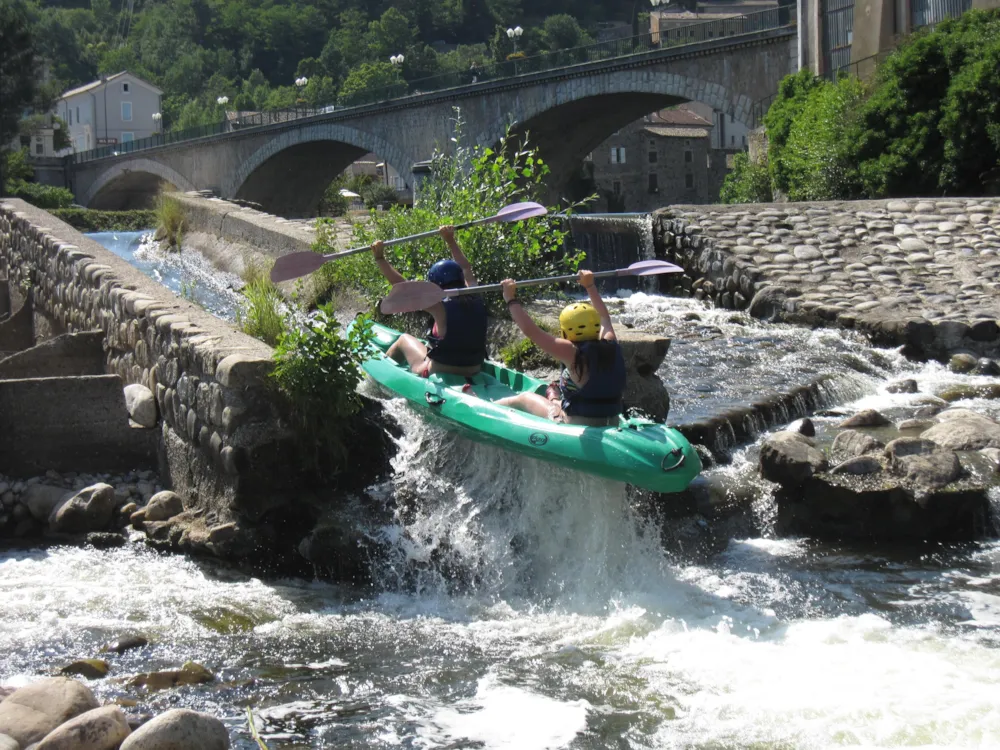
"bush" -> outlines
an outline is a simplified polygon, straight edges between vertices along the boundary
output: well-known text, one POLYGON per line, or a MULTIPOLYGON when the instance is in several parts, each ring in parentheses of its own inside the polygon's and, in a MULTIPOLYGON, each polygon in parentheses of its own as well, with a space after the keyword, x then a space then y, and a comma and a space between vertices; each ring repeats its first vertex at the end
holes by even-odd
POLYGON ((166 240, 169 246, 179 248, 182 240, 183 232, 186 226, 186 219, 184 209, 181 203, 167 194, 161 194, 157 199, 154 211, 157 219, 157 235, 166 240))
POLYGON ((347 418, 358 412, 362 401, 356 389, 364 376, 361 367, 371 336, 371 320, 362 315, 347 337, 340 336, 332 305, 320 306, 315 318, 301 329, 294 329, 281 335, 274 355, 276 366, 271 376, 279 391, 287 400, 297 427, 296 433, 302 437, 300 451, 306 465, 318 470, 331 465, 327 458, 332 454, 341 459, 346 456, 344 426, 347 418))
MULTIPOLYGON (((464 145, 460 118, 456 122, 452 155, 437 154, 432 158, 431 175, 421 184, 419 204, 411 209, 395 206, 384 212, 371 212, 369 221, 354 225, 357 246, 432 230, 444 224, 457 224, 494 214, 507 204, 536 199, 541 195, 549 168, 526 141, 519 146, 508 133, 495 150, 479 145, 470 148, 464 145)), ((559 220, 550 216, 510 224, 495 223, 460 232, 457 240, 470 261, 480 283, 496 283, 505 278, 528 278, 575 272, 584 254, 567 252, 564 246, 567 235, 559 220)), ((321 272, 328 275, 330 283, 357 289, 374 305, 390 288, 369 255, 359 254, 325 265, 321 272)), ((434 238, 386 248, 386 257, 405 278, 423 279, 431 264, 449 255, 441 239, 434 238)), ((333 252, 331 225, 320 220, 316 252, 333 252)), ((494 311, 505 310, 499 295, 489 295, 485 298, 494 311)), ((518 295, 528 300, 539 294, 539 286, 522 289, 518 295)), ((572 204, 565 209, 571 213, 579 204, 572 204)))
POLYGON ((157 224, 156 214, 153 210, 102 211, 79 208, 63 208, 50 210, 52 214, 82 232, 123 231, 141 231, 155 228, 157 224))
POLYGON ((8 182, 8 194, 12 197, 19 198, 40 208, 46 209, 67 208, 72 205, 74 198, 72 192, 67 189, 44 185, 19 179, 15 179, 8 182))
POLYGON ((391 186, 381 182, 373 181, 363 187, 360 194, 364 203, 367 208, 376 208, 379 206, 388 207, 398 203, 398 192, 391 186))
POLYGON ((242 291, 243 297, 236 314, 237 325, 247 334, 259 339, 271 346, 276 346, 286 329, 285 317, 282 311, 284 300, 278 289, 265 277, 257 277, 245 286, 242 291))
POLYGON ((763 203, 772 201, 771 180, 766 157, 758 163, 753 162, 745 152, 739 152, 734 157, 734 169, 726 175, 720 193, 720 202, 728 204, 747 203, 763 203))
POLYGON ((815 76, 807 69, 802 69, 797 74, 786 76, 780 84, 777 97, 763 117, 768 139, 768 161, 773 189, 784 192, 788 190, 789 177, 784 158, 784 148, 789 138, 794 124, 805 109, 809 95, 813 89, 823 85, 823 80, 815 76))
POLYGON ((327 187, 320 201, 318 212, 320 216, 334 217, 343 216, 348 212, 349 206, 349 201, 345 196, 341 195, 340 191, 345 185, 344 181, 340 176, 327 187))

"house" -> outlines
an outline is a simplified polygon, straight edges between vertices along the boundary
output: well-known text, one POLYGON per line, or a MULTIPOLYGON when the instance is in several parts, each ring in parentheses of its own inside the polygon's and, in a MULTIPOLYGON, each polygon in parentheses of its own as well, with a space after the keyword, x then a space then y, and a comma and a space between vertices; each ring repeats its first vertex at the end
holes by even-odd
POLYGON ((711 147, 712 122, 696 112, 687 104, 651 114, 624 127, 603 143, 588 156, 592 178, 604 205, 598 209, 620 212, 644 212, 672 204, 691 204, 708 203, 717 200, 722 181, 732 163, 732 154, 711 147))
POLYGON ((163 91, 126 70, 65 92, 56 101, 54 113, 66 122, 71 146, 74 151, 84 151, 105 145, 116 145, 146 138, 160 132, 160 118, 163 91))

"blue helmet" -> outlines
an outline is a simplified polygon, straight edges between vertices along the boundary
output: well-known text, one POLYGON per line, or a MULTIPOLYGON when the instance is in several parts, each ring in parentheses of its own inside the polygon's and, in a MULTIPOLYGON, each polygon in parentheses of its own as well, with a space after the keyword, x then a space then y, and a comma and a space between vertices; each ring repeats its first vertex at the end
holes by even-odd
POLYGON ((427 276, 428 281, 433 283, 444 289, 448 289, 460 287, 464 284, 464 273, 461 266, 455 261, 450 259, 445 259, 434 263, 429 270, 427 276))

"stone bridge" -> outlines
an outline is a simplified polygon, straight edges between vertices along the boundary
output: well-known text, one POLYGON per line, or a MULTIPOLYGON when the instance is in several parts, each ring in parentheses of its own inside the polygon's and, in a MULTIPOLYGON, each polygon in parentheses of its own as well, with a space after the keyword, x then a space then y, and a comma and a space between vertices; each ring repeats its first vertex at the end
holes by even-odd
POLYGON ((792 22, 760 30, 454 88, 257 127, 147 148, 127 154, 87 160, 78 155, 68 163, 69 182, 80 204, 93 208, 120 209, 145 204, 164 184, 182 190, 211 190, 223 198, 255 201, 269 212, 288 217, 312 215, 330 181, 361 155, 373 151, 402 174, 411 174, 412 164, 429 158, 436 147, 448 148, 456 107, 460 107, 469 140, 481 144, 495 145, 513 123, 517 132, 528 131, 558 179, 566 181, 586 154, 621 127, 657 109, 691 100, 704 102, 749 125, 753 118, 753 103, 773 94, 782 78, 796 69, 795 26, 792 22))

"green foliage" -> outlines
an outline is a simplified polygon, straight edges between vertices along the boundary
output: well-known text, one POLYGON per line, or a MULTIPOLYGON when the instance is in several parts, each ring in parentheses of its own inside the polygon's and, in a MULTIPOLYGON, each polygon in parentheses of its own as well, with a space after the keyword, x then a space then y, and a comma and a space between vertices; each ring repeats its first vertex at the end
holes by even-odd
POLYGON ((155 228, 157 220, 155 212, 151 210, 103 211, 81 208, 62 208, 53 209, 49 212, 82 232, 123 231, 140 231, 155 228))
MULTIPOLYGON (((436 153, 432 160, 431 174, 421 185, 418 205, 410 209, 395 206, 388 211, 370 213, 370 221, 354 225, 356 245, 429 231, 446 224, 458 224, 492 215, 508 204, 540 198, 549 169, 526 139, 519 144, 508 132, 495 151, 482 145, 465 146, 460 118, 455 125, 452 154, 436 153)), ((575 272, 584 255, 567 252, 564 245, 567 234, 561 222, 549 216, 509 224, 496 222, 459 233, 458 240, 481 283, 495 283, 507 278, 528 278, 575 272)), ((373 304, 388 292, 388 285, 369 255, 359 254, 325 265, 320 272, 328 275, 330 283, 357 289, 373 304)), ((405 278, 423 279, 430 265, 449 254, 438 238, 401 244, 386 249, 386 257, 405 278)), ((315 251, 331 252, 332 227, 320 221, 315 251)), ((486 298, 497 311, 503 307, 498 294, 486 298)), ((518 293, 527 300, 539 292, 531 286, 518 293)), ((579 208, 577 203, 562 209, 571 212, 579 208)))
POLYGON ((249 282, 242 290, 243 297, 236 314, 237 325, 247 334, 263 341, 271 346, 275 346, 286 329, 285 316, 282 311, 284 300, 279 290, 265 277, 258 277, 249 282))
MULTIPOLYGON (((31 22, 26 5, 20 0, 0 0, 0 64, 0 149, 4 149, 17 132, 17 123, 25 107, 30 104, 35 94, 37 66, 31 28, 31 22)), ((0 195, 8 182, 2 170, 7 160, 0 160, 0 195)))
POLYGON ((794 75, 786 76, 779 86, 778 96, 769 108, 764 118, 768 141, 768 159, 772 182, 775 190, 788 191, 789 177, 784 158, 784 148, 790 136, 795 120, 800 117, 805 109, 810 93, 815 89, 823 85, 823 80, 813 75, 809 70, 804 68, 794 75))
POLYGON ((13 151, 3 152, 6 159, 6 165, 4 174, 8 179, 15 180, 24 180, 29 181, 34 179, 34 171, 28 160, 29 154, 27 148, 23 148, 13 151))
POLYGON ((339 177, 329 184, 320 200, 319 209, 319 216, 334 217, 345 215, 349 208, 349 201, 347 197, 341 195, 340 190, 344 188, 345 184, 343 178, 339 177))
POLYGON ((365 185, 360 193, 365 205, 367 208, 388 207, 398 203, 398 195, 396 189, 378 180, 374 180, 365 185))
POLYGON ((308 467, 330 471, 330 455, 343 459, 346 454, 344 426, 348 418, 359 411, 362 402, 356 390, 363 377, 361 366, 371 338, 371 321, 365 316, 360 317, 346 337, 340 336, 332 305, 324 305, 319 308, 315 317, 302 328, 294 328, 281 335, 274 356, 276 365, 271 376, 279 391, 287 400, 302 440, 300 451, 308 467))
POLYGON ((49 186, 22 180, 16 179, 7 181, 7 191, 10 196, 22 199, 40 208, 48 209, 67 208, 72 205, 74 198, 72 192, 67 189, 49 186))
POLYGON ((770 202, 773 200, 770 175, 768 170, 766 158, 760 163, 752 162, 746 152, 739 152, 734 157, 734 168, 725 178, 720 193, 720 203, 732 204, 770 202))
POLYGON ((154 211, 157 222, 157 235, 167 241, 169 246, 179 248, 182 240, 183 233, 186 227, 186 218, 184 209, 181 203, 168 194, 164 193, 158 196, 154 211))
POLYGON ((499 353, 501 361, 506 367, 521 371, 544 368, 555 368, 559 366, 558 362, 541 350, 529 338, 523 338, 508 346, 503 347, 499 353))
POLYGON ((399 85, 400 91, 404 90, 399 71, 388 61, 363 62, 350 72, 342 85, 339 97, 340 103, 344 105, 366 101, 365 97, 373 92, 383 90, 395 85, 399 85))

